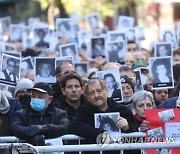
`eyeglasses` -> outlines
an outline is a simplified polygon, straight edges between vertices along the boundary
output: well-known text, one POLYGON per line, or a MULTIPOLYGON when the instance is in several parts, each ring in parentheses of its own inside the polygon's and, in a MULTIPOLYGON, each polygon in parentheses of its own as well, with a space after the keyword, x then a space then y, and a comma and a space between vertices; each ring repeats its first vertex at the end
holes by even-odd
POLYGON ((10 64, 7 65, 10 67, 14 67, 14 65, 10 64))

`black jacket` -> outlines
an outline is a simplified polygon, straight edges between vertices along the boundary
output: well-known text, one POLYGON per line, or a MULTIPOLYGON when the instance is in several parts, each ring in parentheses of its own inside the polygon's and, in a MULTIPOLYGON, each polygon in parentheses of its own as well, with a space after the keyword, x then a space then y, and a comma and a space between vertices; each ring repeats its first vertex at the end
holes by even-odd
POLYGON ((111 99, 108 99, 108 109, 105 111, 101 111, 89 103, 86 105, 79 108, 76 116, 74 120, 72 121, 70 129, 70 132, 74 134, 85 138, 94 142, 95 144, 96 138, 99 134, 104 132, 104 130, 97 128, 95 128, 94 115, 94 113, 103 113, 116 112, 120 112, 120 116, 126 119, 127 119, 129 126, 129 130, 127 131, 121 131, 124 133, 134 132, 137 131, 137 124, 135 120, 131 111, 125 106, 115 102, 111 99))
POLYGON ((65 111, 54 107, 53 104, 50 104, 47 109, 45 114, 42 117, 41 114, 33 110, 30 106, 30 104, 27 108, 17 111, 14 116, 14 121, 11 126, 11 129, 16 137, 23 139, 28 140, 28 138, 25 133, 28 128, 28 126, 33 125, 42 125, 47 126, 46 132, 43 134, 38 134, 40 135, 44 135, 46 139, 50 138, 54 138, 67 134, 69 129, 69 121, 67 117, 67 113, 65 111))
MULTIPOLYGON (((96 137, 100 134, 104 132, 104 130, 97 128, 95 128, 94 114, 97 113, 105 113, 116 112, 120 112, 120 116, 126 119, 127 119, 129 126, 129 130, 127 131, 120 130, 124 133, 134 132, 138 131, 138 127, 135 119, 131 111, 125 106, 118 103, 117 103, 111 99, 108 98, 108 109, 105 111, 101 111, 99 110, 94 106, 89 103, 88 104, 83 106, 78 109, 75 119, 71 122, 70 131, 70 133, 80 136, 86 139, 85 143, 96 143, 96 137)), ((115 151, 112 151, 108 153, 116 153, 115 151)), ((134 154, 137 152, 135 150, 135 152, 134 154)), ((130 153, 133 152, 132 150, 130 153)), ((88 153, 87 151, 86 153, 88 153)), ((90 153, 92 153, 91 151, 90 153)), ((105 152, 107 153, 109 152, 105 152)), ((139 154, 139 151, 138 152, 139 154)))
MULTIPOLYGON (((70 121, 71 122, 74 118, 77 112, 77 109, 75 109, 66 102, 66 98, 67 97, 63 96, 62 95, 60 103, 54 105, 57 105, 55 106, 61 109, 66 111, 68 115, 68 117, 70 121)), ((85 95, 81 95, 81 101, 80 106, 87 104, 87 101, 85 97, 83 96, 85 95)))

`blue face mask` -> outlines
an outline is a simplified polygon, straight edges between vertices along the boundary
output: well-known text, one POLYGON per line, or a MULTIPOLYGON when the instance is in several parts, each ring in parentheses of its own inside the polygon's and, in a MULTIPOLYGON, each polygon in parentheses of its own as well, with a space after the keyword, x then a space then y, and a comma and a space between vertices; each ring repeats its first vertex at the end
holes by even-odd
POLYGON ((41 111, 45 109, 46 107, 46 105, 45 100, 41 99, 31 99, 30 105, 33 110, 37 111, 41 111))

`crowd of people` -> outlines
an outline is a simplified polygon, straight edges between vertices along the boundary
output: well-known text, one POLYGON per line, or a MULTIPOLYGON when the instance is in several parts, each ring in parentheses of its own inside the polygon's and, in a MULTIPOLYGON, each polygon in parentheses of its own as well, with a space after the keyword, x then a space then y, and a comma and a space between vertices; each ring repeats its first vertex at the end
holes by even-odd
MULTIPOLYGON (((180 49, 173 44, 175 49, 167 56, 161 56, 160 52, 166 52, 155 47, 151 50, 141 47, 141 40, 135 39, 140 37, 134 37, 128 40, 126 35, 126 39, 120 38, 114 41, 112 45, 124 44, 125 54, 121 52, 121 48, 115 47, 110 48, 109 52, 105 42, 108 38, 109 32, 106 27, 102 27, 99 16, 93 15, 88 17, 89 27, 92 33, 92 37, 80 42, 84 42, 82 46, 78 44, 78 30, 74 33, 71 20, 63 20, 56 24, 60 30, 57 30, 57 42, 53 52, 50 48, 51 44, 51 38, 44 40, 48 30, 46 26, 38 27, 41 23, 35 23, 38 28, 33 32, 39 36, 39 41, 33 46, 24 47, 22 41, 13 39, 1 40, 1 57, 2 69, 0 72, 0 121, 0 130, 1 136, 8 136, 13 135, 35 146, 45 146, 45 140, 59 137, 66 134, 74 134, 87 139, 82 142, 91 144, 96 143, 97 137, 101 134, 103 143, 106 143, 107 135, 111 138, 111 133, 106 130, 113 126, 107 126, 108 120, 113 124, 117 133, 127 133, 140 131, 145 132, 151 129, 151 124, 146 119, 146 109, 165 108, 179 108, 180 70, 180 49), (95 113, 113 113, 119 113, 118 118, 113 121, 107 116, 103 118, 104 126, 95 127, 95 113), (16 46, 11 52, 21 53, 19 58, 15 55, 6 53, 7 49, 3 47, 9 44, 16 46), (81 63, 87 62, 88 69, 80 74, 75 66, 81 63), (32 66, 26 66, 23 62, 18 63, 15 61, 25 61, 28 57, 32 66), (65 58, 61 61, 55 61, 59 58, 65 58), (118 71, 118 75, 113 73, 114 70, 118 71), (157 58, 154 53, 159 51, 157 58), (107 73, 103 73, 98 76, 99 71, 107 73), (67 58, 68 56, 72 56, 70 60, 67 58), (62 31, 67 28, 67 32, 62 31), (135 72, 139 72, 138 77, 135 72), (115 98, 119 98, 117 103, 115 98), (110 53, 117 53, 112 55, 110 53), (115 55, 121 55, 116 57, 115 55)), ((119 29, 126 34, 129 28, 136 30, 132 23, 132 26, 123 28, 120 25, 118 30, 114 30, 118 35, 119 29)), ((140 153, 140 150, 124 150, 125 154, 132 154, 140 153)), ((70 141, 65 144, 76 144, 70 141)), ((115 151, 112 153, 119 153, 119 151, 115 151)), ((167 41, 165 39, 158 42, 167 41)))

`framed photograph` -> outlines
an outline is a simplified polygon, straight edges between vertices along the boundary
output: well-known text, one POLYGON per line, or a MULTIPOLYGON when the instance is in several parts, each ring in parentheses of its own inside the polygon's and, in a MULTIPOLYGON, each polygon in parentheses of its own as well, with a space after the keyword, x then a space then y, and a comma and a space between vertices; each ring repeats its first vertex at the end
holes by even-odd
POLYGON ((130 27, 134 27, 134 25, 135 19, 133 17, 127 16, 119 16, 118 22, 118 26, 120 29, 130 27))
POLYGON ((78 33, 78 47, 81 49, 87 49, 87 45, 89 41, 90 43, 90 40, 93 35, 91 30, 82 30, 78 31, 77 35, 78 33))
POLYGON ((129 40, 133 40, 136 41, 136 30, 133 26, 132 28, 125 28, 126 33, 127 37, 128 42, 129 40))
POLYGON ((107 36, 108 34, 108 41, 110 42, 121 41, 125 41, 123 42, 127 43, 127 37, 125 32, 117 31, 108 31, 107 36))
POLYGON ((160 40, 166 42, 168 42, 172 44, 172 50, 174 51, 177 47, 177 43, 174 29, 166 29, 164 30, 160 30, 160 40))
POLYGON ((107 88, 108 92, 108 97, 114 98, 113 99, 117 102, 123 102, 122 92, 122 88, 121 84, 120 75, 119 69, 113 69, 111 70, 105 70, 96 72, 96 77, 97 77, 104 80, 106 83, 107 88))
POLYGON ((16 86, 11 85, 7 83, 8 84, 4 83, 1 83, 1 80, 0 82, 0 89, 7 92, 8 90, 9 97, 14 97, 15 87, 16 86))
POLYGON ((22 59, 21 60, 21 75, 22 77, 26 77, 27 74, 29 70, 33 70, 34 69, 33 64, 32 58, 29 56, 27 57, 26 57, 22 59))
POLYGON ((5 17, 0 18, 0 26, 1 24, 0 32, 0 36, 2 36, 6 34, 9 30, 11 22, 11 17, 9 16, 5 17))
POLYGON ((77 63, 74 63, 75 69, 76 72, 82 77, 87 77, 88 75, 88 69, 89 67, 88 62, 81 62, 77 63))
POLYGON ((22 42, 23 36, 24 26, 19 24, 11 24, 10 27, 10 41, 13 42, 22 42))
POLYGON ((20 67, 21 63, 20 58, 18 58, 14 56, 8 55, 3 53, 2 56, 2 71, 0 73, 0 80, 5 81, 7 81, 7 83, 14 84, 20 79, 20 67))
POLYGON ((179 21, 177 22, 176 23, 176 29, 177 43, 177 47, 180 48, 180 21, 179 21))
POLYGON ((33 27, 33 32, 34 36, 32 40, 32 46, 35 46, 39 49, 47 49, 49 48, 49 44, 50 32, 49 28, 44 26, 37 26, 33 27))
POLYGON ((119 116, 120 118, 120 113, 118 112, 113 112, 109 113, 96 113, 94 114, 95 128, 99 128, 105 131, 112 137, 120 137, 121 135, 121 130, 117 128, 116 123, 116 122, 118 118, 119 116))
POLYGON ((136 26, 135 29, 135 33, 136 41, 139 41, 137 42, 144 40, 145 40, 145 27, 143 26, 136 26))
POLYGON ((147 131, 148 137, 149 135, 150 140, 153 140, 151 141, 156 140, 157 142, 157 139, 161 139, 164 138, 164 133, 161 127, 157 127, 159 128, 152 129, 147 131))
POLYGON ((107 45, 107 55, 109 62, 125 63, 126 55, 126 49, 124 41, 117 41, 115 42, 108 42, 107 45))
POLYGON ((139 69, 135 69, 134 72, 136 76, 135 87, 135 92, 137 92, 141 90, 143 90, 143 85, 141 79, 141 70, 139 69))
POLYGON ((99 15, 96 11, 95 13, 90 14, 87 16, 86 17, 86 21, 88 25, 91 30, 100 29, 101 20, 99 15))
POLYGON ((152 77, 153 81, 153 89, 172 88, 174 87, 174 82, 172 67, 172 57, 153 57, 149 58, 149 66, 150 76, 152 77))
POLYGON ((63 63, 67 62, 73 65, 74 65, 73 61, 73 57, 71 56, 62 56, 60 57, 56 57, 55 60, 55 68, 63 63))
POLYGON ((172 44, 168 42, 157 42, 153 45, 155 45, 154 50, 155 48, 155 57, 159 57, 172 56, 172 44))
POLYGON ((168 109, 170 110, 166 110, 164 111, 158 112, 159 118, 161 122, 165 122, 175 119, 175 115, 173 109, 168 109))
POLYGON ((62 37, 70 39, 71 38, 72 38, 73 31, 72 30, 72 19, 70 18, 57 18, 56 21, 56 30, 58 38, 62 38, 62 37))
POLYGON ((67 43, 69 44, 60 45, 59 48, 61 57, 62 56, 72 56, 73 58, 73 64, 75 62, 79 62, 79 55, 77 47, 77 44, 75 43, 67 43))
POLYGON ((98 57, 105 57, 106 55, 106 39, 103 35, 103 37, 99 36, 97 37, 92 37, 90 42, 91 46, 91 52, 90 54, 92 59, 94 59, 98 57))
POLYGON ((55 58, 39 57, 35 57, 35 77, 34 81, 35 83, 39 82, 54 83, 55 83, 55 58))

